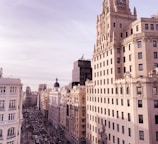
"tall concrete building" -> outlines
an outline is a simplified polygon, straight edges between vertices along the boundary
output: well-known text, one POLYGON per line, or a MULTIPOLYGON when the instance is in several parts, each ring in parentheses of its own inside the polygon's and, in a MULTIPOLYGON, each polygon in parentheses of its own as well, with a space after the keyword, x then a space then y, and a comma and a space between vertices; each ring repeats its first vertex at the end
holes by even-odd
POLYGON ((107 139, 104 140, 104 143, 113 144, 154 144, 158 143, 158 69, 157 71, 158 63, 158 16, 156 15, 151 18, 141 18, 137 19, 137 13, 135 7, 132 13, 129 7, 129 0, 103 0, 101 13, 97 18, 97 27, 96 25, 97 33, 96 44, 94 49, 92 61, 93 75, 92 81, 87 81, 86 85, 87 89, 86 91, 87 101, 86 107, 87 109, 87 124, 86 131, 87 143, 92 144, 101 143, 103 131, 107 134, 107 139), (104 124, 105 130, 101 131, 104 124))
POLYGON ((2 78, 0 75, 0 144, 20 144, 21 133, 22 115, 22 103, 23 99, 22 94, 22 84, 20 79, 8 78, 2 78))
POLYGON ((91 61, 82 59, 78 59, 80 60, 75 61, 73 65, 72 76, 72 87, 75 85, 81 84, 79 85, 85 85, 85 81, 88 79, 91 80, 92 78, 92 74, 91 61))

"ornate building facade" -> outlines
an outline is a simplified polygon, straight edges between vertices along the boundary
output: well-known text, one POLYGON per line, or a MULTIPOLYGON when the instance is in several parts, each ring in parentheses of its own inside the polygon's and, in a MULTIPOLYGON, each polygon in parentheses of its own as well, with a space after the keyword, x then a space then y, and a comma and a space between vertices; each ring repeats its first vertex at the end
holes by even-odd
POLYGON ((92 81, 87 81, 86 85, 87 89, 86 91, 87 101, 86 107, 87 109, 87 126, 86 131, 87 143, 93 144, 100 143, 101 139, 100 132, 103 124, 105 126, 107 137, 107 144, 154 144, 158 143, 158 73, 157 69, 158 65, 158 19, 156 15, 151 18, 141 18, 137 19, 137 13, 135 7, 132 13, 129 7, 129 0, 103 0, 101 13, 97 18, 97 37, 92 60, 93 76, 92 81))
POLYGON ((2 78, 1 76, 0 81, 0 144, 20 144, 21 133, 22 115, 22 103, 23 99, 22 92, 22 84, 20 79, 6 78, 2 78))

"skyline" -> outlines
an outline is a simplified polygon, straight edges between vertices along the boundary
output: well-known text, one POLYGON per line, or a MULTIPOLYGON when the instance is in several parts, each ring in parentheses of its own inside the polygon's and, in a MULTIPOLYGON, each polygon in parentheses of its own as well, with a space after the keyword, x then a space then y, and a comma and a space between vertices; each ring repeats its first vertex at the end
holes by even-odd
MULTIPOLYGON (((91 59, 95 42, 96 36, 96 17, 100 14, 101 10, 102 0, 96 1, 98 0, 83 0, 77 1, 69 0, 65 2, 58 0, 33 0, 35 1, 27 0, 2 0, 0 4, 0 43, 1 41, 0 50, 1 55, 0 58, 0 65, 3 69, 4 77, 10 77, 21 78, 23 85, 23 89, 24 91, 26 86, 30 86, 32 90, 37 90, 39 84, 44 83, 48 84, 48 87, 52 87, 57 77, 59 79, 59 83, 63 86, 71 82, 71 77, 73 65, 73 62, 84 56, 85 59, 91 59)), ((130 3, 131 12, 133 12, 133 7, 135 6, 137 10, 138 17, 151 17, 152 15, 157 13, 156 8, 158 1, 143 1, 143 6, 141 1, 131 0, 130 3), (148 11, 143 9, 148 6, 148 11)))

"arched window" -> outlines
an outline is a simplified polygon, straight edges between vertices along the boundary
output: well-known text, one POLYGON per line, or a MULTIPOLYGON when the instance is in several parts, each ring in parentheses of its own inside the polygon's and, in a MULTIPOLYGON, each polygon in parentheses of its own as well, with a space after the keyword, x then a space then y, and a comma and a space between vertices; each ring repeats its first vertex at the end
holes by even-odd
POLYGON ((11 136, 15 135, 15 129, 16 128, 12 127, 8 129, 7 136, 11 136))

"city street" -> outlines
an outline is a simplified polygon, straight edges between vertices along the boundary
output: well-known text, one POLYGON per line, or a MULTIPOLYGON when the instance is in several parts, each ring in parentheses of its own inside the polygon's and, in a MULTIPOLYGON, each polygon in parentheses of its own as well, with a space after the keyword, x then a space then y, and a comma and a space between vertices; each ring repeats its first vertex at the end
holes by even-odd
POLYGON ((21 144, 55 144, 55 142, 53 142, 53 138, 50 135, 48 129, 47 124, 45 124, 44 118, 40 112, 39 110, 35 110, 35 108, 26 108, 25 110, 24 108, 23 115, 24 117, 22 127, 21 144))

